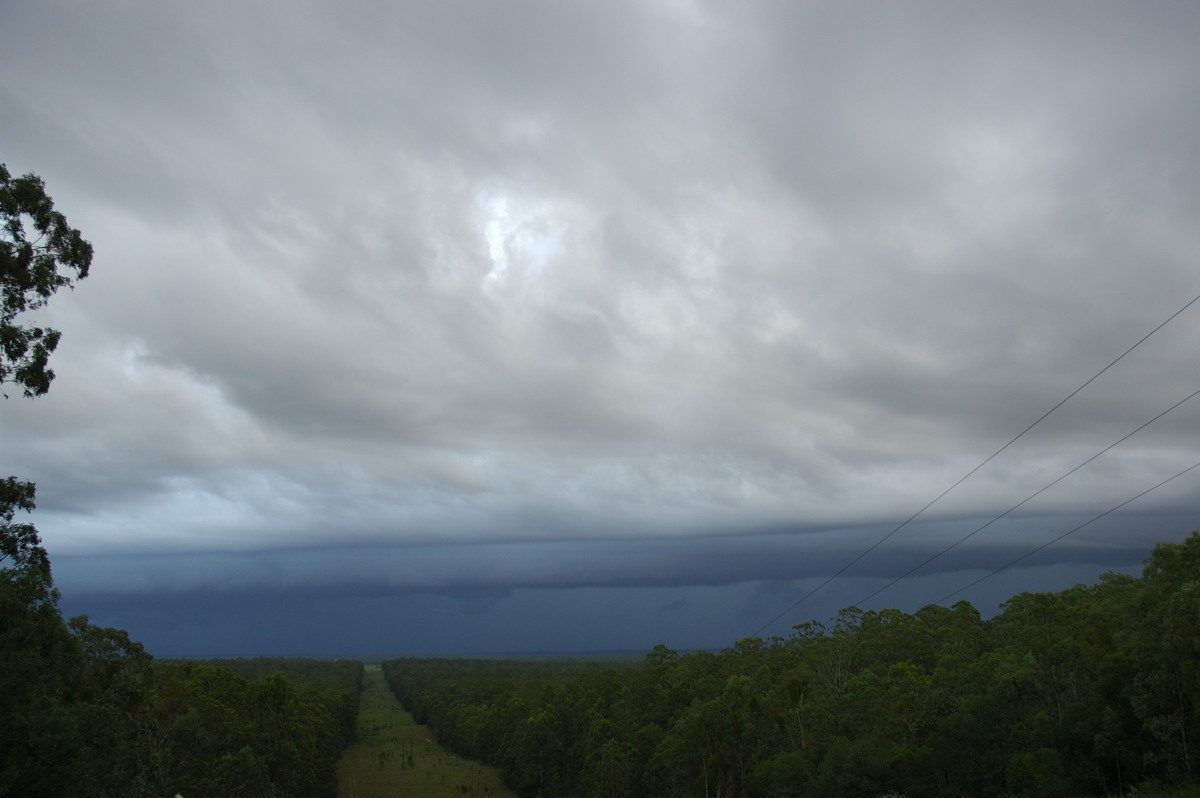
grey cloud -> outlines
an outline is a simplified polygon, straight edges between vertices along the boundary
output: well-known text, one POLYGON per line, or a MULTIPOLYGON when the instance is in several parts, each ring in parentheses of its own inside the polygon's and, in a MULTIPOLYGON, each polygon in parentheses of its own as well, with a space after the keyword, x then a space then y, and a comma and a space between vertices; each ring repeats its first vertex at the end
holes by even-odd
MULTIPOLYGON (((244 550, 58 555, 56 577, 75 594, 181 594, 212 589, 231 592, 271 589, 326 591, 472 592, 476 597, 503 596, 506 591, 529 588, 715 586, 764 581, 814 580, 849 566, 859 554, 891 531, 888 527, 828 529, 781 528, 748 533, 651 539, 529 539, 422 543, 405 545, 362 544, 348 540, 339 545, 244 550)), ((921 569, 924 575, 990 569, 1017 559, 1027 551, 1079 526, 1087 517, 1068 515, 1055 518, 1018 517, 999 523, 991 536, 977 538, 921 569)), ((892 581, 930 558, 930 552, 943 549, 991 520, 986 518, 964 518, 930 524, 913 524, 895 544, 853 563, 846 576, 892 581)), ((1054 544, 1053 561, 1128 570, 1145 555, 1145 542, 1122 539, 1111 521, 1054 544)), ((1143 536, 1179 537, 1179 515, 1140 518, 1143 536)))
MULTIPOLYGON (((0 468, 38 480, 43 535, 61 556, 111 556, 101 572, 128 573, 143 591, 292 585, 298 580, 428 590, 666 589, 671 583, 713 587, 819 578, 869 544, 868 533, 913 513, 1195 295, 1197 75, 1192 4, 1159 4, 1153 12, 1105 2, 1083 13, 1022 3, 983 9, 934 2, 865 10, 827 4, 591 3, 293 5, 263 1, 234 5, 17 4, 0 35, 12 78, 3 90, 5 163, 43 175, 64 212, 97 246, 93 276, 46 314, 65 334, 54 392, 38 404, 5 403, 0 468), (366 545, 396 567, 386 576, 369 569, 366 545)), ((1198 316, 1187 312, 948 497, 922 521, 960 521, 999 513, 1189 393, 1198 316)), ((1024 508, 1048 536, 1062 517, 1085 517, 1189 465, 1196 409, 1188 403, 1024 508)), ((1111 547, 1055 546, 1062 561, 1128 559, 1151 541, 1130 530, 1111 547)), ((1019 552, 1020 545, 990 532, 948 563, 971 570, 1019 552)), ((1138 518, 1186 520, 1186 486, 1139 501, 1138 518)), ((906 532, 888 543, 897 563, 925 557, 936 541, 906 532)))

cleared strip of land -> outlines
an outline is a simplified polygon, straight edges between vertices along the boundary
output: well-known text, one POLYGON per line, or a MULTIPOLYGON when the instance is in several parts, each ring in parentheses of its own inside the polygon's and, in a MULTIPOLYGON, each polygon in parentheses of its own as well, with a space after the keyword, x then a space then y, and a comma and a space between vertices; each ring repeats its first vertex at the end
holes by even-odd
POLYGON ((338 769, 339 798, 398 798, 418 795, 424 798, 461 797, 465 794, 493 798, 515 798, 515 794, 505 788, 496 769, 461 758, 437 746, 432 729, 416 724, 411 715, 401 707, 385 684, 381 668, 368 666, 366 670, 358 720, 358 741, 346 750, 338 769))

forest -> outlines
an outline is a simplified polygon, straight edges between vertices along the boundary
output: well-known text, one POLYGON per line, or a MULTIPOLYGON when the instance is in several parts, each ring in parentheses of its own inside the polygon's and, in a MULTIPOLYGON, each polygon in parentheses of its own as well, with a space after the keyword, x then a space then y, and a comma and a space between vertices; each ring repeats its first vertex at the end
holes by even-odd
POLYGON ((278 798, 327 798, 336 794, 336 767, 342 751, 353 739, 363 672, 362 662, 267 659, 224 661, 157 661, 124 631, 92 624, 86 616, 63 619, 47 556, 32 525, 15 522, 15 510, 32 508, 33 486, 8 477, 0 485, 0 795, 37 798, 73 795, 137 798, 182 794, 278 798))
MULTIPOLYGON (((1200 532, 1180 543, 1156 545, 1140 577, 1109 574, 1093 585, 1014 596, 989 620, 967 602, 906 612, 845 609, 832 621, 800 623, 787 637, 747 638, 720 652, 680 653, 659 644, 641 660, 594 662, 571 659, 394 659, 384 662, 386 682, 419 722, 434 727, 443 746, 501 769, 510 788, 526 796, 1002 796, 1199 796, 1196 743, 1200 730, 1200 532)), ((0 568, 0 795, 47 796, 223 795, 265 798, 334 796, 336 763, 353 736, 364 667, 361 662, 268 658, 242 660, 156 661, 123 631, 60 616, 48 572, 28 567, 0 568)))
POLYGON ((681 654, 659 645, 640 663, 606 667, 569 662, 453 659, 393 659, 384 664, 385 676, 399 699, 419 720, 437 728, 443 745, 501 768, 511 788, 526 796, 965 796, 1196 795, 1200 757, 1200 533, 1179 544, 1158 544, 1139 578, 1109 573, 1096 584, 1052 593, 1023 593, 1008 600, 994 618, 984 619, 970 603, 925 607, 914 613, 846 608, 832 621, 800 623, 788 637, 744 639, 725 651, 681 654))
POLYGON ((32 604, 19 601, 19 570, 0 570, 0 647, 0 794, 33 798, 74 795, 134 798, 185 795, 242 796, 246 798, 328 798, 336 794, 336 764, 353 737, 363 668, 362 662, 270 659, 227 661, 156 661, 122 630, 94 626, 83 616, 64 621, 50 592, 32 604))

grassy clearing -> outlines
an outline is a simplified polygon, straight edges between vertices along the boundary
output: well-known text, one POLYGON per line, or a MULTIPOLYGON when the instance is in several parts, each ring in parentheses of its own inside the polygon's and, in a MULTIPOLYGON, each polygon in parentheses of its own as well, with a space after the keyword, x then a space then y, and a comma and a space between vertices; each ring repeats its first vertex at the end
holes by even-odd
POLYGON ((338 769, 338 788, 340 798, 399 798, 403 796, 420 796, 430 798, 473 796, 477 798, 515 798, 515 794, 506 789, 495 769, 459 757, 437 746, 433 732, 427 727, 417 725, 410 714, 402 708, 388 689, 378 666, 367 666, 358 720, 358 741, 345 752, 338 769))

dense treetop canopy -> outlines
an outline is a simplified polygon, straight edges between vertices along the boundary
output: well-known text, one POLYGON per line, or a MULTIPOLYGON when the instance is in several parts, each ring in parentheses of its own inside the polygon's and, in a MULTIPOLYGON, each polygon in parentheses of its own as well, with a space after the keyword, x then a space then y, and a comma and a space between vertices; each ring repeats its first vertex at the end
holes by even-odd
POLYGON ((1200 774, 1194 741, 1200 737, 1200 671, 1196 668, 1200 622, 1200 532, 1181 542, 1156 545, 1141 578, 1109 573, 1094 585, 1079 585, 1057 593, 1029 592, 1010 597, 997 617, 985 620, 971 604, 929 605, 917 611, 844 609, 829 623, 811 621, 795 626, 790 637, 748 638, 721 652, 678 653, 660 645, 647 655, 642 666, 600 667, 540 660, 396 659, 384 663, 384 673, 394 692, 419 721, 436 727, 441 745, 500 767, 509 786, 522 796, 740 796, 766 798, 817 795, 844 798, 990 796, 997 798, 1070 798, 1105 795, 1194 796, 1200 774))

